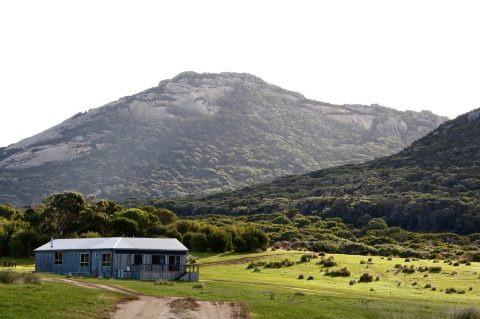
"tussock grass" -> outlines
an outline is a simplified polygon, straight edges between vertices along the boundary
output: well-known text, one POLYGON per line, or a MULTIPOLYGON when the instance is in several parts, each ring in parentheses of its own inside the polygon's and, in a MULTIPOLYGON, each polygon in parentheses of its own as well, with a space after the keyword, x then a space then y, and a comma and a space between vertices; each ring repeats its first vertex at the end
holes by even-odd
POLYGON ((29 272, 18 272, 11 270, 7 270, 5 271, 0 271, 0 283, 7 284, 37 284, 41 282, 40 277, 36 274, 29 272))

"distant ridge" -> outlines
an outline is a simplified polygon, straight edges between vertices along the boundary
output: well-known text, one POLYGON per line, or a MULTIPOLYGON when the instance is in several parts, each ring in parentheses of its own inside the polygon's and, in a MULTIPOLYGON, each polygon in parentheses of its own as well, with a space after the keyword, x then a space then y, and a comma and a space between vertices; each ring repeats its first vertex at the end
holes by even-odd
POLYGON ((158 86, 75 116, 43 132, 0 150, 0 203, 27 205, 41 201, 48 194, 65 190, 77 190, 92 196, 112 199, 183 196, 189 194, 206 194, 235 189, 271 180, 280 176, 296 174, 347 163, 359 163, 396 152, 432 130, 447 119, 427 111, 417 112, 403 112, 380 106, 336 105, 310 100, 298 93, 285 90, 250 74, 230 73, 206 73, 184 72, 169 80, 161 81, 158 86))
POLYGON ((297 211, 303 214, 324 217, 340 217, 346 222, 362 227, 373 218, 383 218, 389 226, 399 226, 410 230, 423 231, 446 231, 458 233, 480 233, 480 108, 443 123, 435 130, 398 153, 356 165, 350 164, 315 171, 302 175, 281 177, 271 182, 245 188, 240 190, 212 195, 202 198, 152 199, 147 203, 169 208, 181 215, 198 214, 222 214, 245 215, 297 211))

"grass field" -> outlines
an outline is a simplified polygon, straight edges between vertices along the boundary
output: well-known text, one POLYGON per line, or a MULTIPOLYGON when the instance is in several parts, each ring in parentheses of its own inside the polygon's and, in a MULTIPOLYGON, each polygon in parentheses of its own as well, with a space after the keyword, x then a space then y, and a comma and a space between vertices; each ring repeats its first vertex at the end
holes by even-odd
MULTIPOLYGON (((317 264, 321 257, 312 259, 308 262, 299 263, 302 252, 279 250, 253 254, 237 254, 233 253, 217 254, 193 254, 199 257, 198 262, 201 266, 201 288, 195 283, 175 282, 171 285, 155 285, 151 282, 144 282, 129 280, 97 279, 90 278, 81 280, 98 283, 107 283, 127 288, 143 294, 155 296, 188 296, 203 300, 234 301, 246 302, 253 318, 389 318, 393 319, 412 318, 450 318, 449 313, 457 309, 466 308, 480 304, 480 263, 454 266, 442 261, 435 263, 430 260, 406 261, 402 258, 394 258, 390 260, 376 256, 332 255, 338 265, 329 270, 346 267, 352 274, 348 277, 331 277, 325 275, 326 267, 317 264), (286 258, 296 263, 289 267, 275 268, 257 267, 259 271, 247 268, 249 263, 280 261, 286 258), (418 267, 442 267, 441 271, 437 273, 416 271, 410 274, 400 272, 396 274, 396 264, 418 267), (366 271, 379 281, 364 283, 348 284, 353 279, 357 279, 366 271), (454 288, 462 293, 445 293, 448 288, 454 288), (304 274, 304 279, 298 279, 300 274, 304 274), (313 279, 307 280, 310 275, 313 279), (437 288, 434 292, 431 287, 437 288)), ((65 306, 56 304, 54 309, 71 309, 77 318, 87 318, 95 314, 99 316, 122 297, 111 293, 96 291, 97 296, 80 288, 58 283, 42 283, 41 288, 35 286, 31 288, 10 285, 6 288, 0 284, 0 290, 7 291, 11 288, 26 297, 16 297, 18 309, 24 310, 25 306, 43 302, 45 295, 54 294, 63 295, 68 302, 65 306), (39 289, 44 291, 44 297, 37 293, 39 289), (79 301, 79 295, 83 302, 79 301), (85 304, 83 308, 78 307, 85 304)), ((0 311, 9 303, 2 299, 0 303, 0 311)))
MULTIPOLYGON (((201 266, 201 282, 204 288, 195 288, 193 283, 175 283, 170 286, 160 286, 147 282, 108 280, 102 280, 146 294, 156 296, 189 296, 205 300, 240 301, 247 303, 253 318, 449 318, 448 313, 455 309, 472 307, 480 302, 480 263, 456 266, 424 260, 405 262, 405 259, 397 258, 390 260, 386 258, 349 255, 333 255, 338 265, 332 269, 347 267, 353 274, 349 277, 330 277, 325 275, 325 268, 316 264, 320 258, 278 269, 259 267, 260 271, 246 268, 250 262, 281 260, 287 258, 298 263, 303 252, 278 250, 256 254, 201 254, 198 262, 201 266), (441 273, 416 272, 411 274, 400 273, 394 274, 396 264, 414 265, 418 267, 442 266, 441 273), (358 279, 365 272, 379 277, 379 281, 349 285, 349 281, 354 278, 358 279), (464 294, 448 294, 444 291, 449 287, 460 291, 465 290, 464 294), (437 290, 423 288, 428 284, 437 290), (300 274, 305 275, 303 280, 297 279, 300 274), (314 280, 305 280, 309 276, 313 276, 314 280), (368 258, 372 258, 372 262, 368 264, 368 258), (361 265, 362 260, 367 263, 361 265)), ((98 282, 97 278, 88 281, 98 282)))

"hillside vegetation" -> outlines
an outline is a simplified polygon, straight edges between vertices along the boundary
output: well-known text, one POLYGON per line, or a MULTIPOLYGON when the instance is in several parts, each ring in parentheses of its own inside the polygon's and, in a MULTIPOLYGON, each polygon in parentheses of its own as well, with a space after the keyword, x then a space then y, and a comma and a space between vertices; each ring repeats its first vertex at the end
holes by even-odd
POLYGON ((119 200, 131 197, 141 198, 182 196, 190 194, 207 194, 241 188, 290 174, 300 174, 319 169, 347 163, 358 163, 397 152, 435 128, 447 119, 428 112, 403 112, 380 106, 336 105, 310 100, 295 92, 288 91, 267 83, 252 75, 235 73, 201 74, 186 72, 147 90, 75 116, 46 131, 4 148, 0 148, 0 203, 27 205, 39 202, 52 193, 73 189, 89 196, 119 200))
POLYGON ((154 205, 168 208, 180 215, 224 214, 229 215, 244 215, 294 211, 310 216, 317 216, 323 218, 338 217, 357 226, 364 226, 374 218, 383 218, 389 226, 399 226, 406 229, 418 231, 449 231, 459 233, 469 233, 480 232, 480 139, 480 111, 476 110, 443 124, 437 129, 397 154, 355 165, 345 165, 321 170, 298 176, 283 177, 271 182, 231 192, 227 192, 202 198, 188 197, 173 199, 154 199, 147 202, 154 205))

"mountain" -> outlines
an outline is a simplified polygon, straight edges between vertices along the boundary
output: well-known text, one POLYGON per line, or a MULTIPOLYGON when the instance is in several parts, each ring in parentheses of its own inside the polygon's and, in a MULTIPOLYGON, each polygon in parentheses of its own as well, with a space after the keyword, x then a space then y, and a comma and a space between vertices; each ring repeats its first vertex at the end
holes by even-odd
POLYGON ((397 226, 416 231, 449 231, 459 233, 480 233, 480 138, 480 108, 444 123, 432 132, 397 154, 354 165, 350 164, 311 172, 300 176, 285 176, 271 182, 231 192, 220 193, 203 198, 194 198, 190 197, 166 200, 150 200, 153 205, 169 208, 180 214, 223 214, 246 215, 292 211, 297 211, 303 214, 324 217, 339 217, 349 223, 359 226, 364 226, 374 218, 383 218, 391 226, 397 226))
POLYGON ((77 190, 90 195, 113 199, 180 196, 188 194, 207 194, 239 188, 291 174, 299 174, 318 169, 346 163, 359 163, 378 157, 394 153, 434 129, 447 119, 428 112, 403 112, 380 106, 336 105, 310 100, 301 95, 267 83, 254 75, 233 73, 205 74, 185 72, 169 80, 161 81, 158 86, 75 116, 43 132, 0 150, 0 201, 20 205, 38 202, 51 193, 66 190, 77 190))

